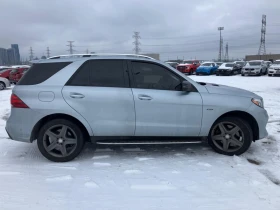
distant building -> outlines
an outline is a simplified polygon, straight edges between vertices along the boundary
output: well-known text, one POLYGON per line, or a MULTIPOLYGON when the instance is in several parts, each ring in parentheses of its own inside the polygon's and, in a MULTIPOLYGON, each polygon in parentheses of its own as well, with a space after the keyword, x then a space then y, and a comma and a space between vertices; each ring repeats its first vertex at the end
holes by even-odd
POLYGON ((16 64, 15 51, 13 48, 11 48, 7 49, 8 64, 7 62, 8 65, 12 65, 16 64))
POLYGON ((3 48, 0 48, 0 66, 3 65, 8 65, 8 61, 7 50, 3 48))
POLYGON ((141 54, 143 55, 151 57, 157 60, 160 60, 160 54, 156 53, 152 53, 148 54, 141 54))
POLYGON ((20 64, 20 57, 19 48, 18 44, 11 44, 11 48, 14 49, 15 53, 15 61, 16 63, 14 64, 20 64))
POLYGON ((246 55, 245 58, 246 61, 253 60, 262 60, 269 61, 269 60, 271 61, 280 60, 280 54, 267 54, 265 55, 246 55))

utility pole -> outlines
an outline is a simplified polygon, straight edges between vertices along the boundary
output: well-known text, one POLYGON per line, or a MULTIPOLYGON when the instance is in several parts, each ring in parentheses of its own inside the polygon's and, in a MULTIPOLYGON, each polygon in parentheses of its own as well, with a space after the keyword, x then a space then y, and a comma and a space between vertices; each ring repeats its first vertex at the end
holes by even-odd
POLYGON ((34 56, 32 47, 31 46, 29 51, 30 57, 30 61, 34 59, 33 58, 34 56))
POLYGON ((46 52, 47 50, 47 58, 51 57, 50 56, 50 51, 48 46, 46 52))
POLYGON ((219 50, 218 61, 221 61, 222 59, 222 41, 223 43, 222 38, 221 31, 224 30, 224 27, 218 27, 218 29, 220 32, 220 41, 219 50))
POLYGON ((225 52, 226 50, 225 55, 225 60, 226 62, 229 61, 228 47, 228 43, 227 42, 225 49, 226 49, 225 52))
POLYGON ((140 41, 139 41, 141 38, 139 34, 141 33, 139 32, 134 32, 134 35, 132 36, 134 39, 134 43, 133 41, 134 46, 135 46, 133 50, 135 51, 135 54, 139 54, 140 50, 141 50, 139 46, 141 45, 140 41))
POLYGON ((221 47, 222 45, 221 50, 221 61, 222 61, 225 59, 224 56, 225 58, 224 53, 224 49, 223 45, 224 47, 223 42, 223 37, 222 40, 221 47))
POLYGON ((260 46, 259 48, 258 55, 265 55, 266 53, 265 41, 266 27, 266 15, 262 15, 262 21, 261 36, 260 46))
POLYGON ((69 46, 69 50, 66 51, 69 51, 70 54, 73 54, 74 50, 73 49, 74 45, 73 44, 74 41, 67 41, 69 44, 65 46, 69 46))

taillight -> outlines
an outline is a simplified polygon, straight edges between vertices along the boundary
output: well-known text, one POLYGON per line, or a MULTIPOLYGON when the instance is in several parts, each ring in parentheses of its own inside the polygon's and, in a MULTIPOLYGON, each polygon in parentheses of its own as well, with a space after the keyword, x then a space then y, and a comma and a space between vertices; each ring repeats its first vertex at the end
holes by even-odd
POLYGON ((11 96, 11 103, 12 107, 17 108, 29 108, 17 95, 13 94, 11 96))

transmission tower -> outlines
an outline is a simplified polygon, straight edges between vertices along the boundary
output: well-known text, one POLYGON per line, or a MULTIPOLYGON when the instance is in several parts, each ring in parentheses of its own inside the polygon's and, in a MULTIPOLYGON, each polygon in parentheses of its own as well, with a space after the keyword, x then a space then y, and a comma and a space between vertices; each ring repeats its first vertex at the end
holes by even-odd
POLYGON ((135 46, 133 50, 135 51, 135 54, 139 54, 140 50, 141 50, 139 46, 141 45, 140 41, 139 41, 141 38, 139 34, 141 33, 139 32, 134 32, 134 35, 132 37, 134 38, 134 42, 133 43, 135 46))
POLYGON ((50 56, 50 51, 48 46, 46 52, 47 50, 47 58, 51 57, 50 56))
POLYGON ((87 48, 86 53, 87 54, 89 54, 89 50, 87 48))
POLYGON ((70 54, 73 54, 74 50, 73 49, 74 45, 73 44, 74 41, 66 41, 70 43, 69 44, 65 46, 69 46, 69 50, 66 51, 69 51, 70 54))
POLYGON ((222 38, 221 31, 224 30, 224 27, 218 27, 218 29, 220 32, 220 41, 219 50, 218 61, 221 61, 222 59, 222 43, 223 45, 222 41, 223 43, 222 38))
POLYGON ((224 50, 223 39, 222 37, 221 46, 221 61, 225 60, 224 59, 224 50))
POLYGON ((30 57, 30 61, 33 60, 34 55, 32 47, 31 46, 29 51, 30 57))
POLYGON ((225 49, 226 53, 225 51, 225 58, 224 58, 226 62, 229 61, 228 47, 228 43, 227 42, 225 49))
POLYGON ((259 49, 258 54, 259 55, 263 54, 264 56, 266 53, 265 41, 266 27, 266 15, 262 15, 262 21, 261 36, 261 40, 259 49))

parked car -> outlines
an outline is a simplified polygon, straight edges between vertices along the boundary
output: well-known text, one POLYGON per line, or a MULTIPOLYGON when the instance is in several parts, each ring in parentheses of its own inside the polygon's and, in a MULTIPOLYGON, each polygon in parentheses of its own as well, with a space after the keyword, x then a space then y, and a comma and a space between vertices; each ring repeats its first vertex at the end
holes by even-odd
POLYGON ((11 71, 9 77, 10 82, 16 84, 18 82, 18 78, 21 78, 21 76, 24 70, 28 69, 28 67, 24 67, 22 68, 16 68, 11 71))
POLYGON ((268 69, 272 64, 272 62, 270 61, 264 61, 264 62, 266 65, 268 69))
POLYGON ((2 77, 8 79, 9 79, 10 72, 14 69, 11 68, 1 68, 0 71, 0 77, 2 77))
POLYGON ((6 131, 11 139, 26 142, 32 142, 37 139, 37 144, 40 151, 47 159, 59 162, 70 161, 80 153, 86 141, 91 141, 96 144, 149 144, 200 143, 205 139, 216 152, 227 155, 239 155, 245 152, 250 146, 251 142, 267 136, 266 125, 268 121, 268 115, 263 106, 263 99, 254 93, 237 88, 221 85, 196 82, 163 62, 146 57, 127 55, 104 55, 78 58, 73 56, 62 60, 63 56, 53 60, 47 59, 34 64, 13 89, 11 97, 11 113, 6 123, 6 131))
POLYGON ((238 73, 241 74, 242 69, 246 64, 246 62, 244 61, 235 61, 232 63, 235 63, 238 68, 238 73))
POLYGON ((0 77, 0 91, 6 89, 4 88, 10 87, 10 83, 9 80, 3 77, 0 77))
POLYGON ((269 67, 268 72, 268 76, 280 76, 280 60, 275 60, 277 61, 274 61, 272 65, 269 67))
POLYGON ((200 75, 201 74, 206 75, 210 75, 215 73, 219 66, 216 63, 212 62, 205 62, 201 64, 196 70, 196 75, 200 75))
POLYGON ((179 64, 180 63, 174 62, 164 62, 170 65, 171 66, 176 69, 179 64))
POLYGON ((242 69, 241 74, 242 76, 247 75, 255 75, 259 76, 264 75, 267 73, 267 67, 263 60, 250 60, 252 61, 248 61, 246 64, 242 69))
POLYGON ((178 65, 177 67, 177 71, 178 70, 183 73, 191 75, 192 74, 193 74, 200 65, 199 61, 197 60, 185 60, 187 61, 183 61, 183 63, 178 65))
POLYGON ((30 69, 28 68, 24 69, 21 73, 16 74, 15 79, 16 83, 20 80, 25 73, 30 69))
POLYGON ((223 75, 227 75, 227 76, 231 75, 235 75, 238 74, 239 70, 239 67, 234 63, 223 63, 223 64, 219 66, 219 67, 216 71, 216 76, 223 75))
POLYGON ((220 66, 225 62, 216 62, 217 65, 220 66))

